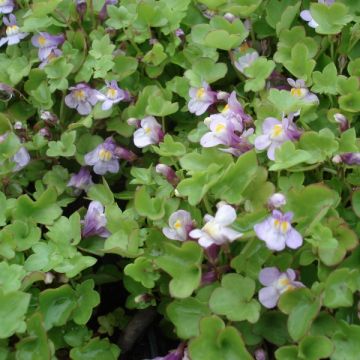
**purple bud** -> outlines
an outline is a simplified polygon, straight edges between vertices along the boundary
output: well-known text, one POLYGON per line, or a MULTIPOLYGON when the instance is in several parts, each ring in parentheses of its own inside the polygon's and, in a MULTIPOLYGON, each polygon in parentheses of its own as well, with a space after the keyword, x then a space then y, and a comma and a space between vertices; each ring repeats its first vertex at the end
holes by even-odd
POLYGON ((224 18, 231 23, 234 22, 235 18, 236 20, 236 16, 229 12, 224 14, 224 18))
POLYGON ((360 165, 360 152, 347 152, 349 153, 344 153, 339 155, 335 155, 332 159, 333 162, 336 163, 344 163, 348 165, 360 165))
POLYGON ((175 30, 175 35, 180 38, 184 36, 185 35, 184 31, 180 28, 179 28, 175 30))
POLYGON ((14 129, 16 130, 20 130, 24 128, 23 123, 20 121, 16 121, 14 125, 14 129))
POLYGON ((160 43, 159 42, 156 38, 150 38, 149 41, 150 46, 151 45, 155 45, 156 43, 160 43))
POLYGON ((4 99, 2 100, 8 101, 13 97, 14 93, 14 89, 10 86, 4 83, 0 83, 0 92, 4 93, 6 95, 6 99, 4 99))
POLYGON ((47 284, 51 284, 53 281, 55 277, 51 272, 46 272, 45 274, 44 283, 47 284))
POLYGON ((125 148, 118 146, 115 148, 114 155, 116 158, 121 159, 128 161, 129 162, 135 161, 137 159, 137 155, 135 154, 131 151, 125 148))
POLYGON ((75 0, 76 5, 76 9, 78 13, 79 14, 81 19, 83 18, 87 10, 87 4, 86 0, 75 0))
POLYGON ((83 223, 84 225, 82 231, 82 237, 84 238, 97 235, 101 237, 107 238, 111 233, 106 229, 107 220, 104 212, 104 208, 102 204, 97 201, 92 201, 89 205, 89 207, 84 219, 83 223))
POLYGON ((349 129, 349 123, 347 119, 344 115, 340 113, 337 113, 333 115, 335 120, 339 125, 340 132, 343 132, 349 129))
POLYGON ((40 113, 40 118, 48 125, 54 126, 54 125, 58 123, 59 119, 58 118, 54 113, 47 111, 42 110, 40 113))
POLYGON ((82 167, 78 173, 77 174, 73 174, 69 181, 67 185, 68 186, 75 188, 79 193, 83 190, 87 191, 88 188, 93 184, 90 172, 86 167, 82 167))
POLYGON ((137 128, 140 128, 141 124, 141 120, 132 117, 132 118, 127 119, 127 123, 129 126, 133 126, 137 128))
POLYGON ((202 274, 201 283, 202 286, 207 285, 212 283, 216 281, 217 279, 217 275, 216 271, 212 270, 202 274))
POLYGON ((117 4, 117 0, 105 0, 105 2, 98 15, 100 20, 103 21, 108 17, 107 8, 108 5, 113 5, 117 4))
POLYGON ((266 353, 263 349, 259 348, 260 349, 256 349, 254 353, 254 356, 256 360, 266 360, 267 356, 266 357, 266 353))
POLYGON ((42 128, 41 128, 38 133, 45 138, 46 138, 50 139, 51 138, 51 134, 50 130, 46 127, 42 128))
POLYGON ((269 198, 268 202, 268 206, 271 208, 269 209, 280 208, 282 205, 283 207, 286 203, 286 196, 280 193, 275 193, 269 198))
POLYGON ((162 175, 166 178, 168 182, 174 186, 175 186, 179 183, 179 179, 174 170, 168 166, 164 164, 157 164, 155 168, 156 172, 162 175))
POLYGON ((217 100, 222 101, 228 101, 230 94, 224 91, 218 91, 216 95, 217 99, 217 100))

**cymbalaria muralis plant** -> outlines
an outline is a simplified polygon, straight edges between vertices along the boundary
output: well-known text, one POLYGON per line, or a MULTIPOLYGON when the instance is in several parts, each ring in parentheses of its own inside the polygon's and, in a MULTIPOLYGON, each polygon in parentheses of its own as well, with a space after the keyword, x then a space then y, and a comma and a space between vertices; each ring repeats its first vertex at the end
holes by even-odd
POLYGON ((25 360, 69 359, 78 360, 155 359, 178 360, 320 360, 358 360, 360 352, 360 135, 360 1, 347 0, 0 0, 0 351, 0 360, 25 360))

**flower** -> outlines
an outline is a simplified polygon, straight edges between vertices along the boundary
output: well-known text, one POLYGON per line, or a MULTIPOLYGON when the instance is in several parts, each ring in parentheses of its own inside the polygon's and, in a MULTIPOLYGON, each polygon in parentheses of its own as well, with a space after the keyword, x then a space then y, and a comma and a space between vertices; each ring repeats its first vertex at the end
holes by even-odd
POLYGON ((106 19, 108 15, 107 10, 107 6, 109 5, 113 5, 117 4, 117 0, 105 0, 105 2, 99 13, 99 19, 102 21, 106 19))
POLYGON ((309 91, 305 84, 304 80, 300 79, 296 80, 296 81, 288 77, 287 81, 290 86, 291 86, 291 90, 290 91, 292 96, 309 103, 319 103, 319 100, 317 96, 309 91))
POLYGON ((83 190, 85 190, 85 191, 93 184, 91 176, 89 169, 85 167, 81 167, 80 171, 77 173, 72 175, 72 176, 66 186, 70 186, 76 189, 76 190, 80 190, 79 193, 83 190))
POLYGON ((75 0, 76 10, 79 15, 81 19, 83 18, 87 10, 87 1, 85 0, 75 0))
POLYGON ((280 297, 284 292, 293 290, 297 288, 305 286, 301 282, 295 281, 296 276, 295 271, 291 269, 287 269, 286 272, 280 272, 278 268, 274 267, 268 267, 261 270, 259 276, 259 282, 266 287, 260 289, 259 294, 258 293, 260 303, 265 307, 270 309, 276 306, 280 297))
POLYGON ((113 105, 118 103, 123 100, 129 100, 130 96, 128 92, 123 90, 122 89, 118 87, 117 81, 114 80, 110 82, 106 81, 106 90, 105 94, 101 93, 102 92, 97 92, 97 98, 98 100, 103 102, 102 106, 102 110, 106 111, 107 110, 111 109, 113 105))
POLYGON ((14 91, 15 89, 8 85, 4 83, 0 82, 0 100, 5 101, 9 101, 14 95, 14 91))
POLYGON ((179 179, 174 170, 170 167, 164 164, 157 164, 155 168, 156 172, 162 175, 166 178, 168 182, 174 186, 176 186, 180 180, 179 179))
POLYGON ((230 119, 231 119, 231 121, 235 123, 239 123, 242 125, 245 123, 249 123, 252 121, 252 117, 250 115, 246 114, 242 106, 238 100, 237 101, 236 93, 234 90, 230 95, 227 100, 227 103, 223 109, 222 108, 221 114, 230 119))
POLYGON ((251 51, 240 57, 235 61, 234 60, 234 65, 237 70, 244 74, 244 72, 245 68, 249 67, 259 56, 260 55, 256 52, 258 51, 251 51))
POLYGON ((203 82, 201 88, 191 87, 189 91, 190 100, 188 104, 188 108, 191 113, 195 113, 195 115, 199 116, 206 112, 209 106, 216 102, 216 92, 212 91, 209 85, 205 82, 203 82))
POLYGON ((7 26, 6 29, 6 37, 1 38, 0 41, 0 47, 7 43, 8 43, 8 46, 14 45, 19 43, 21 39, 25 38, 28 34, 28 33, 21 32, 17 24, 15 15, 11 14, 10 13, 9 17, 4 16, 3 19, 3 23, 7 26))
POLYGON ((39 68, 41 69, 43 68, 51 61, 62 55, 62 51, 56 48, 53 49, 52 48, 48 56, 40 63, 39 68))
POLYGON ((31 39, 32 45, 38 48, 39 48, 38 54, 39 60, 43 61, 48 58, 48 57, 51 53, 53 50, 57 49, 57 47, 63 43, 65 39, 63 34, 56 35, 52 35, 46 32, 39 32, 39 34, 34 35, 31 39))
POLYGON ((168 222, 169 226, 162 229, 163 234, 169 239, 174 240, 184 241, 189 239, 189 233, 194 227, 192 219, 190 213, 184 210, 178 210, 171 215, 168 222))
POLYGON ((15 161, 15 166, 12 170, 16 172, 22 169, 26 166, 27 166, 30 161, 30 156, 26 148, 22 146, 11 159, 14 163, 15 161))
POLYGON ((284 250, 286 246, 292 249, 297 249, 302 245, 303 241, 301 234, 291 226, 291 221, 293 217, 293 212, 288 212, 284 214, 278 210, 273 210, 272 215, 266 219, 262 222, 254 226, 254 230, 258 238, 265 242, 267 247, 271 250, 279 251, 284 250))
POLYGON ((139 148, 142 148, 152 144, 158 144, 162 140, 164 135, 160 125, 153 116, 148 116, 142 119, 140 124, 140 128, 135 131, 133 135, 134 144, 139 148))
POLYGON ((272 208, 280 208, 280 207, 285 205, 286 203, 286 196, 281 193, 275 193, 269 198, 268 203, 269 207, 272 208))
POLYGON ((283 118, 281 122, 277 119, 272 117, 268 117, 263 121, 262 128, 263 134, 256 137, 254 143, 256 150, 262 150, 267 149, 267 155, 270 160, 275 160, 275 149, 279 147, 287 141, 297 139, 300 135, 300 133, 296 126, 291 120, 291 118, 283 118))
POLYGON ((116 158, 125 160, 131 162, 137 159, 137 155, 135 154, 131 151, 123 147, 117 146, 116 147, 114 153, 114 155, 116 158))
MULTIPOLYGON (((303 20, 307 22, 309 27, 316 28, 320 25, 313 19, 310 10, 304 10, 300 12, 300 16, 303 20)), ((318 0, 318 3, 320 3, 324 4, 328 6, 332 5, 335 1, 336 0, 318 0)))
POLYGON ((334 119, 339 125, 340 132, 343 132, 349 129, 349 123, 347 119, 343 114, 339 113, 335 113, 334 115, 334 119))
POLYGON ((360 152, 347 152, 349 153, 344 153, 339 155, 335 155, 332 159, 333 162, 336 163, 344 163, 348 165, 360 165, 360 152))
POLYGON ((93 170, 96 174, 100 175, 104 175, 108 172, 113 173, 117 173, 120 167, 118 159, 115 155, 116 144, 112 138, 108 137, 102 144, 98 145, 95 149, 88 153, 84 156, 84 160, 87 165, 93 166, 93 170))
POLYGON ((105 238, 109 236, 110 232, 106 228, 107 220, 104 211, 104 207, 100 202, 96 201, 91 201, 89 205, 88 210, 86 214, 83 222, 82 237, 84 238, 97 235, 105 238))
POLYGON ((228 242, 232 242, 237 239, 241 237, 243 234, 234 230, 229 227, 236 219, 236 214, 235 210, 231 205, 224 204, 219 207, 214 217, 208 214, 204 216, 204 220, 206 223, 201 230, 199 229, 195 229, 190 232, 190 237, 197 239, 199 243, 202 247, 207 248, 214 244, 221 245, 228 242))
POLYGON ((8 14, 12 12, 14 8, 14 1, 12 0, 0 0, 0 14, 8 14))
POLYGON ((87 115, 91 112, 92 108, 98 101, 97 94, 96 90, 91 89, 86 83, 80 83, 75 86, 68 88, 72 91, 65 98, 65 104, 70 108, 74 108, 82 115, 87 115))

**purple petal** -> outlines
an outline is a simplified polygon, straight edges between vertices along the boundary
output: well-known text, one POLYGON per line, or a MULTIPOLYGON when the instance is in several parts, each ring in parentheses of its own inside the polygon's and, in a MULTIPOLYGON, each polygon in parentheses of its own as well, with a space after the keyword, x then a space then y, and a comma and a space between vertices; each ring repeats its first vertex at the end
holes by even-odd
POLYGON ((265 134, 263 135, 261 135, 255 138, 254 144, 256 149, 259 150, 263 150, 267 148, 271 145, 271 141, 269 137, 269 135, 265 134))
POLYGON ((217 211, 216 215, 215 216, 215 221, 221 225, 223 226, 227 226, 233 223, 236 219, 236 212, 234 208, 232 206, 228 205, 222 205, 217 211))
POLYGON ((206 147, 213 147, 218 145, 223 144, 222 140, 218 137, 212 132, 207 132, 209 133, 204 134, 200 140, 200 142, 201 146, 206 147))
POLYGON ((277 303, 279 299, 279 294, 275 288, 273 287, 266 287, 259 290, 259 300, 261 304, 265 307, 269 309, 276 307, 277 303))
POLYGON ((303 241, 301 234, 299 232, 292 228, 287 234, 286 243, 287 246, 292 249, 296 249, 300 247, 302 245, 303 241))
POLYGON ((79 104, 78 103, 74 97, 73 96, 71 92, 70 94, 66 95, 65 98, 65 104, 70 108, 77 108, 75 107, 79 104))
POLYGON ((203 236, 205 234, 199 229, 195 229, 193 230, 189 233, 189 237, 190 235, 193 239, 197 239, 203 236))
POLYGON ((309 10, 304 10, 300 12, 300 17, 304 20, 308 22, 312 20, 313 19, 311 14, 309 10))
POLYGON ((262 269, 259 274, 259 280, 262 285, 269 286, 275 282, 276 281, 277 281, 281 274, 281 272, 275 267, 269 267, 262 269))
POLYGON ((92 108, 89 102, 85 101, 83 101, 79 103, 77 107, 77 110, 80 115, 87 115, 91 113, 92 108))
POLYGON ((244 235, 243 234, 230 228, 226 227, 222 229, 222 233, 228 240, 228 241, 232 242, 237 239, 244 235))

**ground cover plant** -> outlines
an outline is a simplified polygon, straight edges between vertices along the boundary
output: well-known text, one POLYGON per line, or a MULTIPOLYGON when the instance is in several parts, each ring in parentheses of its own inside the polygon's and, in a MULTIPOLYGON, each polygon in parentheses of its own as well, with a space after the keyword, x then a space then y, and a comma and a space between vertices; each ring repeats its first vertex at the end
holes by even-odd
POLYGON ((287 0, 0 0, 1 27, 0 44, 0 199, 0 359, 36 360, 55 359, 94 360, 130 359, 203 360, 281 360, 358 360, 360 351, 360 244, 360 147, 359 136, 360 86, 360 2, 351 0, 323 0, 318 2, 287 0))

